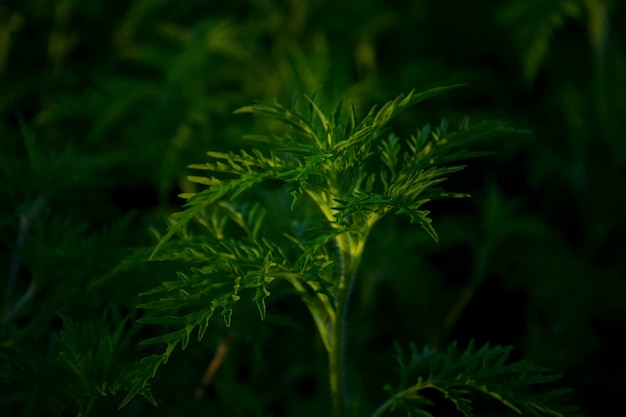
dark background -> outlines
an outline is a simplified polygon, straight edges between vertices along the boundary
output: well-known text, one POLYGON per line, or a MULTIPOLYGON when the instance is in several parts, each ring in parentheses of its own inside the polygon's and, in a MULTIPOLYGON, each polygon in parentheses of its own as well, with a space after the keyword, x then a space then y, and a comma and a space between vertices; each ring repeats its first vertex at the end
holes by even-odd
MULTIPOLYGON (((410 90, 464 82, 465 87, 426 102, 397 118, 395 132, 405 136, 426 123, 437 124, 442 116, 454 124, 461 120, 508 119, 513 126, 534 132, 490 141, 485 147, 499 152, 494 156, 469 162, 470 168, 446 182, 447 189, 472 193, 472 199, 439 201, 430 205, 441 242, 434 244, 422 230, 401 217, 385 219, 375 230, 365 256, 350 316, 349 366, 355 370, 352 383, 374 406, 384 399, 383 384, 394 379, 393 341, 443 347, 450 341, 514 345, 514 359, 525 358, 563 373, 561 385, 573 388, 573 399, 588 416, 600 416, 618 407, 623 391, 626 304, 625 219, 626 139, 622 133, 626 103, 625 7, 623 2, 606 0, 406 1, 265 0, 216 2, 186 0, 128 1, 32 0, 0 4, 0 268, 3 314, 1 326, 3 415, 75 415, 95 398, 90 415, 188 415, 205 414, 245 416, 324 415, 328 409, 324 353, 304 307, 278 287, 268 301, 268 317, 262 325, 252 303, 241 302, 230 330, 217 323, 204 339, 175 354, 152 383, 158 409, 138 398, 121 411, 115 411, 126 393, 115 381, 143 354, 136 344, 153 330, 135 325, 137 294, 173 277, 177 266, 141 263, 166 225, 167 216, 182 206, 176 194, 196 190, 186 179, 190 163, 203 163, 206 151, 245 147, 242 136, 262 128, 258 121, 231 114, 238 106, 275 98, 287 104, 294 92, 320 92, 320 100, 329 107, 342 97, 353 102, 360 113, 410 90), (194 399, 193 393, 220 340, 230 342, 230 352, 203 399, 194 399), (73 369, 77 362, 91 370, 82 380, 73 369), (103 398, 97 381, 109 381, 103 398), (117 325, 123 336, 113 337, 117 325)), ((456 415, 444 406, 436 415, 456 415)), ((487 408, 484 415, 501 412, 487 408)))

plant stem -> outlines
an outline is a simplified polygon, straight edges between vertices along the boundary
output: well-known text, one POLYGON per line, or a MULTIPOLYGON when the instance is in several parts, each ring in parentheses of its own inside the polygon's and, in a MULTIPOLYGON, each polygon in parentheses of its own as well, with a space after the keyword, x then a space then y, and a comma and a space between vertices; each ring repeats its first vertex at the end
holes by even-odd
MULTIPOLYGON (((329 378, 334 417, 344 417, 347 411, 345 372, 345 345, 347 321, 347 315, 350 297, 365 244, 370 230, 373 223, 366 222, 359 232, 349 229, 336 237, 339 261, 337 288, 335 296, 334 309, 335 314, 332 318, 327 347, 329 354, 329 378)), ((315 201, 330 224, 334 224, 338 227, 332 209, 335 199, 332 194, 328 195, 307 191, 311 198, 315 201)))
POLYGON ((276 276, 284 279, 290 283, 301 296, 311 315, 317 328, 321 338, 328 353, 331 351, 332 329, 336 320, 335 310, 332 305, 328 297, 319 292, 313 296, 309 293, 315 289, 309 287, 308 289, 303 277, 295 273, 278 273, 276 276))
POLYGON ((10 266, 9 275, 7 280, 7 284, 5 292, 5 302, 8 302, 17 281, 18 273, 19 273, 20 259, 19 253, 23 248, 26 236, 31 226, 33 220, 44 206, 45 202, 42 197, 37 197, 37 198, 28 210, 20 216, 20 220, 18 232, 15 243, 15 249, 12 256, 10 266))
POLYGON ((331 350, 329 354, 330 385, 333 404, 334 417, 344 417, 346 402, 345 398, 346 394, 345 379, 345 365, 344 363, 345 349, 346 320, 349 295, 353 279, 349 278, 347 283, 345 279, 340 281, 340 286, 338 289, 336 301, 337 315, 332 331, 332 339, 331 350))
POLYGON ((382 416, 384 412, 392 406, 392 400, 390 399, 377 408, 371 416, 372 417, 378 417, 382 416))
POLYGON ((329 355, 330 384, 333 406, 333 417, 341 417, 345 415, 347 402, 346 397, 345 366, 345 345, 347 321, 347 315, 350 297, 365 241, 365 236, 349 234, 350 232, 337 236, 337 241, 341 263, 340 273, 335 300, 336 319, 333 324, 331 349, 329 355))
POLYGON ((408 397, 408 398, 415 393, 426 388, 433 388, 439 390, 436 386, 430 383, 424 383, 418 382, 418 383, 392 396, 374 411, 371 417, 378 417, 382 416, 384 412, 393 407, 394 401, 399 398, 403 398, 408 397))

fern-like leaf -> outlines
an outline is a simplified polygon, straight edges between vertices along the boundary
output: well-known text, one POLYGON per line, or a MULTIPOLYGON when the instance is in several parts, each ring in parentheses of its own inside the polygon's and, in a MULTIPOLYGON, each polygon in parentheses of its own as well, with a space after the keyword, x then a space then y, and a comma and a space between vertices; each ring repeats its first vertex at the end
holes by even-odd
POLYGON ((533 390, 536 386, 557 380, 561 376, 545 368, 526 361, 508 362, 511 347, 485 345, 477 350, 471 341, 465 350, 459 350, 454 341, 445 352, 425 348, 420 351, 412 343, 408 353, 396 346, 401 381, 398 387, 385 386, 392 394, 392 398, 380 407, 374 415, 379 416, 387 410, 406 409, 414 413, 415 409, 427 404, 427 400, 421 392, 426 389, 433 389, 440 392, 455 405, 456 409, 466 417, 474 416, 470 392, 480 392, 492 398, 517 413, 538 416, 568 417, 577 416, 577 408, 562 404, 562 397, 570 391, 566 389, 550 390, 538 393, 533 390))
POLYGON ((409 138, 406 145, 408 149, 403 151, 399 138, 392 133, 379 145, 379 153, 382 167, 378 174, 382 187, 382 192, 376 193, 366 190, 357 189, 349 200, 335 200, 340 204, 334 208, 336 217, 339 222, 356 213, 361 213, 360 219, 354 223, 364 222, 371 225, 389 212, 408 215, 413 223, 420 224, 434 240, 438 240, 437 234, 431 224, 431 220, 428 216, 429 211, 420 209, 422 205, 434 199, 454 197, 465 197, 467 194, 445 192, 435 186, 446 180, 447 175, 463 170, 465 165, 447 165, 464 159, 486 155, 490 152, 469 151, 465 148, 490 136, 513 131, 503 122, 484 123, 469 127, 465 120, 457 131, 449 132, 445 119, 434 131, 428 124, 409 138))
MULTIPOLYGON (((137 370, 134 377, 135 383, 124 404, 145 387, 161 365, 166 364, 170 356, 178 347, 185 349, 196 331, 198 340, 202 339, 214 314, 219 314, 226 326, 230 326, 235 304, 247 293, 258 308, 261 319, 266 317, 266 300, 271 294, 271 283, 277 279, 288 282, 294 286, 311 310, 320 327, 327 328, 334 314, 330 301, 331 274, 327 270, 332 263, 324 245, 328 240, 320 241, 300 242, 299 257, 289 256, 284 249, 297 239, 287 235, 271 240, 263 237, 262 228, 265 211, 258 205, 236 205, 221 201, 206 208, 202 213, 194 216, 194 227, 198 227, 195 233, 191 233, 185 228, 179 230, 179 236, 185 245, 167 245, 167 252, 159 255, 160 260, 174 260, 191 265, 188 271, 178 273, 177 279, 165 282, 139 295, 146 301, 137 306, 147 312, 139 321, 144 324, 166 326, 170 331, 143 341, 141 345, 166 345, 163 353, 145 358, 142 362, 143 368, 137 370)), ((329 337, 321 335, 327 345, 329 337)))
POLYGON ((267 314, 265 302, 270 293, 271 283, 277 279, 289 282, 299 294, 311 312, 326 348, 331 349, 331 329, 335 325, 337 289, 343 285, 338 278, 347 268, 356 268, 364 240, 375 223, 387 213, 406 214, 437 241, 437 235, 423 205, 434 198, 462 196, 436 188, 447 175, 462 170, 463 166, 451 164, 461 159, 484 154, 464 150, 468 146, 490 134, 501 133, 507 129, 504 123, 484 124, 470 127, 464 122, 456 132, 449 132, 445 121, 434 130, 427 126, 403 143, 393 134, 384 142, 389 122, 401 112, 421 101, 456 87, 452 86, 400 95, 379 108, 375 107, 359 122, 352 106, 346 111, 341 102, 329 113, 324 113, 314 97, 295 98, 290 109, 276 102, 243 107, 235 113, 251 113, 267 117, 288 127, 271 134, 254 138, 264 140, 268 146, 266 153, 256 149, 237 152, 208 152, 209 162, 189 166, 208 175, 191 175, 188 180, 208 187, 198 193, 185 195, 187 202, 153 252, 152 259, 171 259, 191 264, 189 271, 179 272, 177 280, 166 282, 141 295, 150 299, 138 306, 149 311, 142 323, 168 326, 171 330, 142 343, 167 345, 165 352, 147 361, 148 369, 137 375, 137 387, 145 385, 160 365, 166 362, 176 347, 186 347, 194 331, 202 338, 214 314, 218 311, 226 325, 230 325, 233 309, 243 293, 250 292, 262 318, 267 314), (282 182, 292 198, 291 209, 306 195, 323 217, 313 236, 305 240, 296 238, 286 233, 269 238, 265 234, 264 211, 256 205, 246 206, 233 201, 243 199, 242 194, 268 180, 282 182), (169 239, 178 236, 182 244, 170 244, 169 239), (332 241, 342 242, 339 255, 332 241))

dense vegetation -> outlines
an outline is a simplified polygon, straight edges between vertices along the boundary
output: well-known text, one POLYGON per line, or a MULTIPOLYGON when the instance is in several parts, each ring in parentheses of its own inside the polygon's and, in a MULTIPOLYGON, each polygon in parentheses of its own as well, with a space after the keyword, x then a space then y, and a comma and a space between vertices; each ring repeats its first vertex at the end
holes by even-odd
MULTIPOLYGON (((621 113, 626 106, 626 29, 617 22, 626 11, 622 2, 608 0, 402 1, 127 1, 32 0, 0 5, 0 273, 7 278, 1 288, 3 307, 0 331, 0 414, 8 416, 75 415, 162 415, 305 416, 338 414, 328 387, 328 346, 315 312, 294 282, 244 283, 241 294, 221 293, 215 314, 201 328, 204 337, 179 331, 180 317, 198 307, 192 303, 163 305, 154 293, 190 289, 181 284, 203 271, 188 264, 196 254, 196 236, 228 234, 255 244, 262 219, 263 248, 277 255, 272 241, 292 250, 281 265, 291 265, 300 242, 312 242, 288 272, 327 268, 342 250, 340 227, 381 213, 368 237, 347 311, 345 381, 354 415, 370 415, 381 404, 439 416, 471 415, 453 372, 476 376, 475 392, 467 393, 478 416, 544 412, 524 405, 553 399, 538 393, 572 388, 563 403, 576 404, 586 416, 603 415, 616 406, 624 389, 626 302, 626 221, 624 217, 626 156, 621 113), (444 190, 470 194, 472 198, 435 200, 413 207, 392 193, 394 152, 418 153, 430 145, 419 133, 428 123, 441 139, 456 130, 472 151, 493 150, 494 155, 460 162, 469 166, 443 182, 444 190), (363 133, 373 143, 349 163, 332 160, 345 145, 316 149, 297 140, 304 133, 291 114, 299 114, 320 132, 363 133), (346 175, 335 178, 367 192, 336 200, 338 211, 316 212, 315 192, 340 183, 315 182, 310 172, 328 179, 325 162, 344 164, 341 172, 376 172, 369 190, 364 179, 346 175), (233 182, 237 200, 209 201, 216 180, 195 168, 221 172, 220 181, 236 178, 260 160, 250 184, 233 182), (171 218, 195 192, 209 222, 202 224, 196 211, 172 228, 171 218), (411 94, 459 84, 463 86, 413 102, 411 94), (386 102, 394 120, 367 117, 373 105, 382 113, 386 102), (369 152, 380 154, 381 171, 370 161, 353 164, 369 152), (546 384, 526 403, 526 384, 546 384), (171 320, 156 319, 151 310, 165 307, 171 320), (291 178, 279 160, 302 169, 291 178), (162 344, 181 339, 164 358, 162 344), (421 394, 412 404, 399 393, 421 394), (544 366, 564 375, 555 382, 544 366), (404 216, 381 216, 390 207, 404 216), (145 364, 159 368, 153 379, 145 364), (318 221, 317 229, 298 221, 318 221), (533 133, 514 134, 510 126, 533 133), (276 120, 292 124, 292 133, 276 120)), ((333 286, 324 284, 324 271, 313 293, 333 299, 333 286)), ((475 154, 436 154, 443 166, 475 154)), ((232 262, 218 265, 222 279, 242 266, 232 262)), ((269 278, 279 261, 263 257, 269 278)), ((457 169, 441 170, 445 178, 457 169)))

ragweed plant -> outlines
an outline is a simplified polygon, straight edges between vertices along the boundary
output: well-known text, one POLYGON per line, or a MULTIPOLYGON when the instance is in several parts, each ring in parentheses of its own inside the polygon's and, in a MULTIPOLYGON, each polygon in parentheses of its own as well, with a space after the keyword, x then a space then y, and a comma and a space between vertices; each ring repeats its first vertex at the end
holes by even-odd
MULTIPOLYGON (((403 141, 390 130, 389 124, 399 113, 424 100, 456 87, 452 86, 403 94, 379 108, 375 107, 359 121, 355 109, 340 102, 329 114, 321 109, 314 97, 296 96, 290 108, 277 103, 248 105, 235 112, 264 116, 275 123, 273 133, 249 138, 261 143, 261 147, 236 153, 208 152, 210 161, 190 167, 206 174, 190 176, 188 180, 207 187, 186 197, 184 210, 174 215, 170 226, 151 256, 155 260, 177 260, 189 264, 189 269, 178 273, 178 277, 142 294, 145 300, 139 307, 148 310, 141 322, 176 329, 143 342, 149 345, 165 345, 164 352, 147 357, 124 404, 139 393, 153 400, 144 388, 177 347, 186 348, 193 333, 201 340, 216 312, 222 316, 225 325, 230 327, 234 306, 245 296, 257 304, 261 319, 266 316, 266 301, 275 285, 291 285, 310 312, 328 356, 329 387, 334 417, 343 417, 358 408, 346 380, 346 323, 351 291, 358 281, 358 269, 372 228, 387 214, 406 215, 437 242, 438 238, 425 205, 435 199, 467 196, 445 191, 438 187, 449 175, 464 169, 459 161, 487 154, 468 149, 479 140, 513 131, 504 121, 487 122, 471 125, 465 120, 454 130, 444 120, 437 127, 423 126, 403 141)), ((372 413, 375 417, 400 408, 412 415, 431 416, 425 407, 429 402, 422 390, 435 389, 453 402, 460 414, 473 416, 469 391, 483 392, 515 411, 540 415, 563 416, 572 411, 553 402, 564 390, 535 395, 528 387, 553 380, 557 377, 542 368, 523 362, 507 364, 509 348, 484 346, 476 351, 472 345, 458 354, 455 343, 445 352, 412 349, 408 359, 400 352, 401 381, 397 389, 387 385, 391 398, 372 413)))

